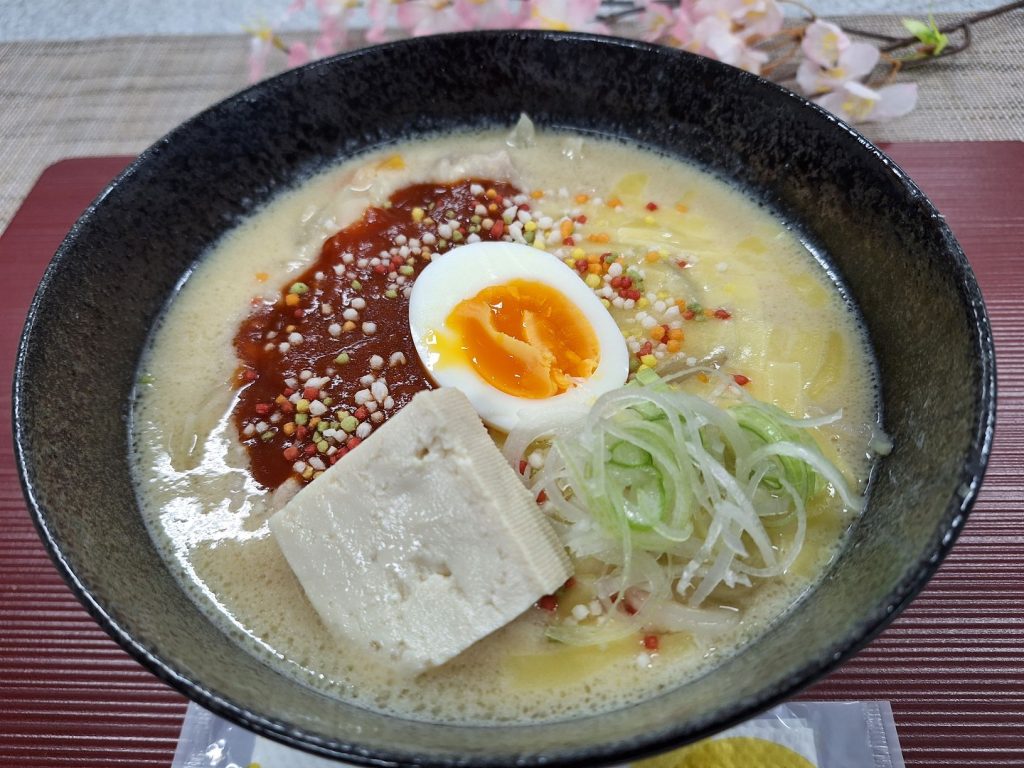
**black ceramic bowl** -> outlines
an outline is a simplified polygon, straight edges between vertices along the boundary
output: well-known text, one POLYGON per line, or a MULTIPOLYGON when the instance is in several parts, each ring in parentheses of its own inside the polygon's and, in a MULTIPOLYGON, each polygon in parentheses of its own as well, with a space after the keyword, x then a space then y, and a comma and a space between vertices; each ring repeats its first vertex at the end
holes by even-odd
POLYGON ((443 36, 376 47, 305 66, 252 88, 197 116, 146 151, 81 217, 50 264, 28 316, 17 365, 13 405, 17 458, 28 503, 59 570, 101 625, 148 669, 207 708, 281 742, 364 765, 469 766, 594 766, 626 759, 703 737, 788 696, 834 667, 878 632, 924 585, 957 535, 977 492, 990 448, 994 421, 994 352, 982 298, 967 261, 939 214, 906 175, 861 136, 811 104, 756 77, 696 56, 636 43, 578 35, 514 32, 443 36), (847 547, 820 585, 764 636, 702 679, 637 706, 576 721, 516 727, 463 727, 411 722, 355 708, 287 680, 242 650, 192 605, 158 554, 140 518, 128 470, 127 408, 139 358, 154 319, 201 253, 227 229, 312 169, 410 135, 514 121, 525 110, 540 124, 624 137, 689 160, 735 182, 792 223, 824 257, 864 319, 880 367, 885 423, 897 449, 880 463, 866 510, 847 547), (53 412, 53 392, 60 392, 60 413, 53 412))

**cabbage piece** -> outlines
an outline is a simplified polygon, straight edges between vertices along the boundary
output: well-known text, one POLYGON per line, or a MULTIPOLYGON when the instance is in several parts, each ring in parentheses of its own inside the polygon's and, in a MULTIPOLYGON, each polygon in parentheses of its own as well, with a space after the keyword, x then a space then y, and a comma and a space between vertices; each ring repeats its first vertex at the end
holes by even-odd
POLYGON ((519 119, 506 138, 506 143, 510 148, 517 149, 532 147, 535 143, 536 130, 533 122, 525 112, 520 114, 519 119))

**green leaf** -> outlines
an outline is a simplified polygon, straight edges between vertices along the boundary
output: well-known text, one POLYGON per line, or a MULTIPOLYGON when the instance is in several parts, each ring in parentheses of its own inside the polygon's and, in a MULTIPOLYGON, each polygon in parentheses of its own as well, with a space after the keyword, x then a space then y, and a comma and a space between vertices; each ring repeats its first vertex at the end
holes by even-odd
POLYGON ((930 30, 928 25, 921 21, 916 19, 907 18, 903 18, 902 23, 909 33, 913 35, 923 42, 925 42, 930 30))
POLYGON ((938 27, 933 15, 930 14, 928 23, 916 19, 906 18, 901 19, 904 27, 926 47, 926 53, 934 57, 939 56, 948 45, 949 41, 948 35, 944 34, 938 27))
POLYGON ((948 35, 941 32, 932 14, 929 14, 929 22, 931 30, 933 34, 933 45, 932 56, 939 56, 949 43, 948 35))

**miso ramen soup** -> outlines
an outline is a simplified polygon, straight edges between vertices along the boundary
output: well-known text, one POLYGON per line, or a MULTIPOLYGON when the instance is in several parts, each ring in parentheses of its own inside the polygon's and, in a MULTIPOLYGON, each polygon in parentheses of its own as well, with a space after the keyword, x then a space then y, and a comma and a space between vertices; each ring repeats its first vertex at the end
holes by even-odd
MULTIPOLYGON (((194 601, 242 646, 274 668, 323 693, 372 709, 417 719, 467 723, 526 722, 568 718, 628 705, 701 676, 770 627, 819 580, 843 545, 866 491, 878 418, 875 365, 858 319, 828 275, 786 223, 733 187, 694 166, 622 142, 560 133, 532 133, 523 123, 518 130, 442 137, 383 148, 332 167, 278 197, 217 242, 174 296, 155 331, 140 370, 132 427, 136 489, 152 536, 194 601), (406 674, 327 629, 276 543, 267 521, 291 499, 371 443, 418 391, 451 384, 423 364, 408 314, 419 276, 468 244, 493 241, 530 247, 559 267, 554 282, 572 280, 614 321, 615 339, 629 361, 621 376, 570 409, 548 407, 549 387, 573 389, 592 372, 583 364, 516 396, 529 400, 531 418, 497 429, 501 414, 486 416, 492 438, 549 520, 572 564, 574 577, 510 622, 446 662, 418 675, 406 674)), ((487 394, 498 387, 475 358, 463 374, 479 394, 469 398, 483 415, 508 401, 487 394)), ((434 300, 466 276, 453 274, 431 284, 434 300)), ((560 328, 583 316, 570 309, 560 328)))

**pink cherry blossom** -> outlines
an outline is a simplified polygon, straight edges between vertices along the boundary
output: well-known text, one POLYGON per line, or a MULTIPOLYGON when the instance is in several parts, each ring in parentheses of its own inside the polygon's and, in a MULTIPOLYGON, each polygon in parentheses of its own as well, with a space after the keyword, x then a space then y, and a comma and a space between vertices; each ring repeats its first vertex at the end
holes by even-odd
POLYGON ((606 34, 610 31, 607 25, 597 20, 601 5, 601 0, 528 0, 529 8, 529 17, 523 26, 529 28, 563 31, 581 31, 606 34))
POLYGON ((311 57, 309 48, 304 42, 295 42, 288 46, 287 59, 287 66, 290 68, 302 65, 310 61, 311 57))
POLYGON ((256 34, 251 37, 250 44, 250 50, 248 62, 248 78, 250 83, 255 83, 264 77, 266 70, 267 61, 272 47, 270 41, 269 36, 264 36, 256 34))
POLYGON ((476 15, 476 28, 485 29, 512 29, 522 27, 530 17, 530 10, 528 3, 517 0, 467 0, 474 6, 476 15))
POLYGON ((698 0, 694 7, 694 14, 699 18, 713 16, 733 22, 735 32, 747 40, 755 36, 766 37, 776 34, 781 30, 783 23, 783 14, 776 0, 698 0))
POLYGON ((313 56, 318 58, 334 54, 341 48, 346 36, 346 17, 354 4, 347 2, 333 2, 329 0, 317 0, 319 34, 313 46, 313 56))
POLYGON ((743 42, 737 35, 733 34, 731 21, 719 15, 702 17, 694 26, 691 39, 691 44, 699 45, 699 50, 725 63, 732 63, 738 59, 744 46, 743 42))
POLYGON ((685 47, 690 50, 707 55, 724 63, 739 67, 758 74, 761 67, 768 59, 767 55, 750 47, 739 35, 735 34, 730 20, 719 15, 702 17, 693 28, 691 40, 685 47))
POLYGON ((741 52, 739 58, 734 65, 753 74, 760 74, 762 68, 769 60, 770 56, 766 53, 750 46, 745 46, 741 52))
POLYGON ((799 66, 796 77, 798 85, 807 94, 819 94, 838 88, 848 81, 860 79, 870 74, 879 61, 880 53, 876 47, 867 43, 852 43, 840 52, 834 66, 824 67, 809 58, 805 58, 799 66))
POLYGON ((695 21, 690 9, 686 3, 682 3, 673 10, 672 22, 666 31, 664 37, 665 41, 678 47, 688 47, 692 40, 695 21))
POLYGON ((398 5, 396 16, 397 25, 414 36, 477 29, 519 28, 530 17, 526 3, 518 2, 513 10, 509 0, 403 0, 398 5))
POLYGON ((691 4, 693 16, 698 19, 700 19, 710 16, 716 16, 725 19, 731 18, 731 13, 733 4, 732 0, 697 0, 697 2, 691 4))
POLYGON ((781 31, 784 23, 782 10, 776 0, 740 0, 743 7, 741 15, 734 14, 733 18, 743 26, 745 35, 767 38, 777 34, 781 31))
POLYGON ((663 3, 653 0, 644 4, 638 23, 641 39, 650 42, 657 42, 667 35, 674 29, 677 23, 677 19, 672 9, 663 3))
POLYGON ((338 51, 337 42, 341 35, 322 31, 314 43, 313 54, 315 58, 321 58, 332 55, 338 51))
POLYGON ((366 6, 370 23, 365 36, 367 41, 371 43, 378 43, 386 40, 393 16, 392 11, 395 7, 395 3, 391 0, 367 0, 366 6))
POLYGON ((801 46, 806 57, 822 67, 829 68, 837 66, 841 54, 851 43, 850 38, 844 33, 842 29, 833 23, 817 20, 806 27, 801 46))
POLYGON ((465 0, 404 0, 397 8, 397 22, 400 27, 408 31, 414 36, 470 30, 476 26, 475 6, 465 0))
POLYGON ((877 91, 857 82, 851 81, 843 84, 840 89, 826 94, 814 101, 846 121, 860 123, 882 121, 904 116, 914 109, 917 101, 918 91, 916 83, 906 83, 884 86, 877 91))

